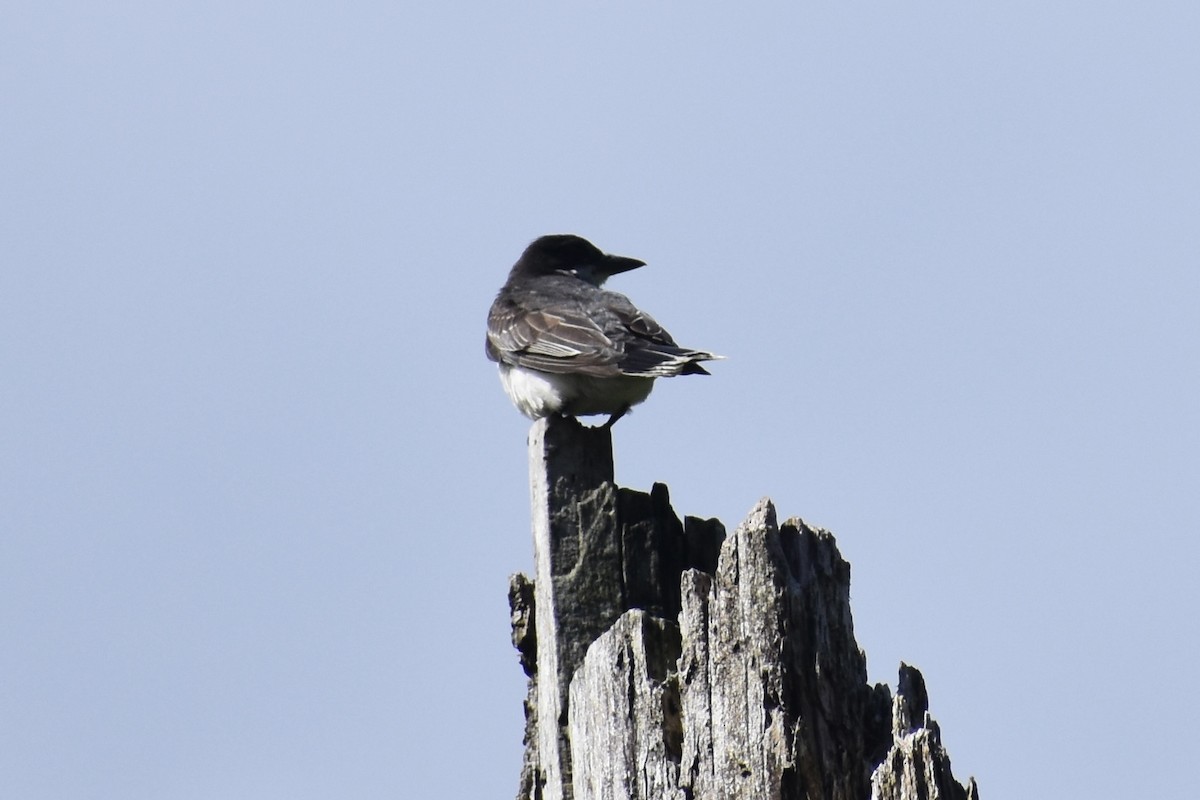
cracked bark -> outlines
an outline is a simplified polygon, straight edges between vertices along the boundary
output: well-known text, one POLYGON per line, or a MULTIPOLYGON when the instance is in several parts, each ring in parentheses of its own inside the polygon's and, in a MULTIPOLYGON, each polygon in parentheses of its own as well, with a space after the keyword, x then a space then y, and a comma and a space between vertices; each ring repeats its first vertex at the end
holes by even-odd
POLYGON ((794 518, 778 524, 771 501, 762 500, 730 537, 719 521, 676 517, 666 487, 657 483, 649 494, 617 487, 613 482, 610 432, 553 417, 534 424, 529 437, 536 579, 513 575, 509 591, 514 643, 530 681, 526 705, 525 757, 517 800, 818 800, 979 800, 973 779, 965 788, 954 779, 918 670, 903 664, 895 700, 887 686, 867 684, 865 657, 854 637, 849 601, 850 570, 830 533, 794 518))

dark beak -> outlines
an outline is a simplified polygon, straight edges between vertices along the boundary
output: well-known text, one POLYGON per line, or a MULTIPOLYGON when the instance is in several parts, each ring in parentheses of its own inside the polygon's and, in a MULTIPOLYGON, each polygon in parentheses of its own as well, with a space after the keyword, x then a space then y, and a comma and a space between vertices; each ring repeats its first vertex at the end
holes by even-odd
POLYGON ((607 275, 613 275, 632 270, 645 265, 645 262, 633 258, 611 255, 606 255, 602 268, 607 275))

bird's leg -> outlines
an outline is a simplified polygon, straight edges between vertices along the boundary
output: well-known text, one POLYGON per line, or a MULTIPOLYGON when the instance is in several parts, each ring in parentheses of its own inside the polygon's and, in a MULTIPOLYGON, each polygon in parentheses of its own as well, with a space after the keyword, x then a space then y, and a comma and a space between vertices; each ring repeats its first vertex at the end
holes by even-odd
POLYGON ((629 405, 625 405, 619 410, 611 415, 609 419, 601 426, 602 429, 610 431, 614 424, 630 410, 631 406, 629 405))

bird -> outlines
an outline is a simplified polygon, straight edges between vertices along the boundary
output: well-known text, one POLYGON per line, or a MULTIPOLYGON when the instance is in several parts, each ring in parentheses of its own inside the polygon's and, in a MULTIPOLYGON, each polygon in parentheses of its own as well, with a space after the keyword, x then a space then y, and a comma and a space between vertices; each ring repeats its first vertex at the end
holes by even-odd
POLYGON ((601 427, 608 429, 650 394, 655 378, 689 374, 710 375, 700 363, 724 358, 707 351, 680 347, 663 327, 623 295, 601 288, 609 277, 644 266, 646 262, 633 258, 607 254, 585 239, 573 234, 552 234, 539 237, 529 244, 513 267, 489 310, 485 348, 487 359, 497 363, 504 391, 519 411, 533 420, 556 414, 566 416, 610 415, 601 427))

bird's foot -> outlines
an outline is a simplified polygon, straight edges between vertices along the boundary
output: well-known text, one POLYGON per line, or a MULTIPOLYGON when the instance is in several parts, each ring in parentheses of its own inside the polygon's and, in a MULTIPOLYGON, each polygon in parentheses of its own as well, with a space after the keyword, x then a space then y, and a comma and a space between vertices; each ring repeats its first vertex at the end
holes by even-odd
POLYGON ((618 411, 612 414, 608 420, 600 427, 605 430, 611 430, 614 424, 630 410, 630 406, 626 405, 618 411))

